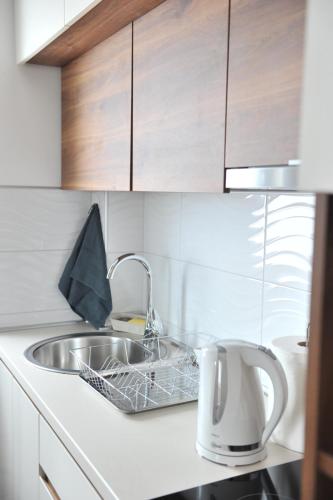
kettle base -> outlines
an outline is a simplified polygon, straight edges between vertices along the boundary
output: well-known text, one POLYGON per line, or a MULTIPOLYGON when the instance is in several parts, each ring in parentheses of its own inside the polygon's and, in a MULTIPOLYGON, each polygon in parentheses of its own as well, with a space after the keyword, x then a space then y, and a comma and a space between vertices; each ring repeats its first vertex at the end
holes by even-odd
POLYGON ((197 442, 196 445, 196 449, 198 453, 201 457, 213 462, 223 465, 233 467, 238 466, 249 465, 263 460, 267 457, 267 453, 266 448, 262 448, 261 450, 251 454, 243 455, 235 455, 237 454, 225 455, 216 453, 203 447, 197 442))

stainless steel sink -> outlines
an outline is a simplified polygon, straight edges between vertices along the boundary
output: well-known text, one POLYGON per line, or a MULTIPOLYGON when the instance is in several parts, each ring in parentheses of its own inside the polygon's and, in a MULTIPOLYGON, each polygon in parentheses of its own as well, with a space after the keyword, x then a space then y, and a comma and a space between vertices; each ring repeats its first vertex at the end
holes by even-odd
POLYGON ((76 359, 70 352, 72 349, 76 349, 93 346, 106 345, 106 349, 81 349, 81 356, 89 356, 89 360, 82 360, 87 362, 92 369, 99 370, 105 360, 106 355, 112 355, 120 361, 126 363, 136 364, 147 360, 146 356, 141 347, 132 340, 127 338, 114 336, 114 332, 102 332, 100 333, 92 332, 90 333, 79 333, 56 337, 39 342, 29 347, 24 354, 27 359, 38 367, 48 370, 62 373, 73 374, 77 374, 79 370, 76 359))

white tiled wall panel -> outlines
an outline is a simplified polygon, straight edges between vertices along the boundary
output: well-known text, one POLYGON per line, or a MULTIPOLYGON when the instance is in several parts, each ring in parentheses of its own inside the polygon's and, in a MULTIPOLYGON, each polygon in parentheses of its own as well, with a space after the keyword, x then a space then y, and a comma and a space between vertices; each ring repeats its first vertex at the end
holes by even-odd
POLYGON ((144 229, 144 247, 146 255, 153 267, 155 282, 155 303, 164 321, 181 329, 203 331, 222 337, 242 338, 256 342, 268 343, 275 336, 305 333, 309 315, 315 203, 315 196, 303 194, 284 194, 232 193, 227 195, 201 194, 156 194, 146 193, 145 198, 144 229))
MULTIPOLYGON (((310 195, 233 193, 229 195, 146 193, 95 193, 73 192, 48 189, 15 189, 0 188, 0 327, 79 319, 72 312, 58 290, 57 283, 67 257, 86 218, 92 202, 99 202, 106 240, 109 264, 122 253, 133 252, 143 253, 151 263, 153 271, 155 305, 165 323, 181 329, 211 333, 219 337, 241 338, 266 344, 278 335, 303 334, 308 323, 315 203, 315 197, 310 195)), ((114 311, 140 311, 146 307, 146 276, 141 266, 135 262, 127 262, 122 265, 111 284, 114 311)))
POLYGON ((166 257, 170 257, 178 259, 180 255, 181 219, 181 213, 182 195, 178 193, 147 193, 145 196, 144 207, 145 205, 144 218, 144 247, 146 252, 166 257))
POLYGON ((309 313, 310 293, 305 291, 268 284, 264 284, 264 290, 262 340, 263 344, 267 345, 275 338, 283 336, 305 336, 309 319, 309 313))
POLYGON ((292 195, 277 195, 268 197, 267 219, 265 265, 265 281, 289 287, 292 287, 304 290, 310 290, 311 284, 312 255, 313 245, 315 203, 315 197, 310 195, 292 195))
POLYGON ((143 193, 131 193, 113 192, 108 194, 108 214, 107 229, 108 239, 107 246, 109 252, 118 253, 118 254, 132 252, 143 252, 143 221, 144 199, 143 193))
POLYGON ((65 250, 72 247, 79 229, 83 224, 89 210, 91 202, 91 197, 89 193, 64 191, 50 189, 0 188, 0 251, 60 250, 65 250))
POLYGON ((231 193, 233 194, 227 195, 209 194, 205 195, 187 194, 183 197, 181 245, 181 256, 182 260, 193 263, 255 278, 261 279, 263 270, 264 231, 265 223, 265 196, 261 195, 231 193))
MULTIPOLYGON (((104 231, 107 237, 109 248, 114 250, 108 254, 109 263, 122 252, 135 251, 143 251, 143 195, 128 193, 96 193, 64 191, 54 189, 0 188, 0 327, 9 327, 42 323, 80 320, 78 316, 73 313, 57 287, 59 278, 79 233, 87 217, 91 204, 99 203, 104 231)), ((142 310, 145 299, 145 279, 143 271, 138 264, 126 263, 112 283, 114 309, 119 311, 142 310)))

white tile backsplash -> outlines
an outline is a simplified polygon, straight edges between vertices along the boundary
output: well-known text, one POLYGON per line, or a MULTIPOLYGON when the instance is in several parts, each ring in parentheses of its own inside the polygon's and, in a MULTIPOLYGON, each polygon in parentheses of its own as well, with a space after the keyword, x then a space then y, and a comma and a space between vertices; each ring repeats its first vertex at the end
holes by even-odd
POLYGON ((63 191, 50 189, 0 188, 0 251, 60 250, 65 250, 72 247, 79 230, 87 217, 91 202, 91 198, 89 193, 63 191))
POLYGON ((155 304, 164 321, 181 329, 203 331, 222 337, 242 338, 256 342, 268 343, 271 338, 281 335, 298 334, 305 331, 309 315, 314 218, 315 208, 315 196, 303 194, 287 194, 233 193, 224 195, 212 194, 157 194, 145 193, 144 231, 144 248, 146 256, 152 264, 155 284, 155 304))
POLYGON ((309 319, 309 308, 311 293, 304 291, 265 283, 263 295, 263 312, 262 343, 267 346, 274 338, 284 336, 302 336, 306 337, 306 332, 309 319))
POLYGON ((181 260, 190 262, 258 279, 262 279, 263 267, 265 212, 265 195, 241 194, 232 193, 227 195, 215 194, 200 195, 194 194, 187 194, 183 195, 181 246, 181 260))
MULTIPOLYGON (((92 203, 99 203, 104 233, 109 249, 113 250, 107 254, 110 262, 121 253, 132 251, 143 252, 143 195, 139 193, 95 193, 49 189, 15 188, 0 188, 0 327, 7 327, 52 322, 61 322, 81 319, 70 308, 56 286, 78 235, 87 217, 92 203)), ((138 264, 126 263, 114 280, 113 286, 114 290, 113 296, 114 306, 119 310, 142 310, 145 291, 145 284, 143 271, 138 264)))
POLYGON ((108 195, 108 210, 107 231, 108 237, 107 248, 109 252, 118 253, 118 254, 132 252, 143 252, 144 243, 143 242, 143 225, 144 197, 143 193, 110 192, 108 195))
POLYGON ((260 281, 188 263, 183 263, 181 280, 180 317, 178 323, 184 331, 196 331, 214 335, 220 338, 229 338, 249 340, 260 342, 261 299, 262 287, 260 281))
POLYGON ((166 257, 171 257, 176 259, 180 257, 181 213, 182 195, 179 193, 146 193, 144 204, 144 250, 149 253, 166 257))
POLYGON ((2 252, 0 256, 0 282, 2 285, 0 289, 0 311, 11 314, 32 312, 55 309, 59 310, 67 308, 66 302, 61 293, 57 291, 57 284, 59 280, 61 272, 69 255, 68 251, 39 251, 35 252, 2 252))
POLYGON ((265 281, 309 291, 311 287, 311 277, 314 225, 315 203, 315 197, 311 195, 289 195, 283 194, 268 196, 265 262, 265 281))
MULTIPOLYGON (((106 241, 109 264, 122 253, 132 252, 143 253, 152 264, 155 305, 165 323, 181 329, 211 333, 219 337, 234 337, 268 343, 273 336, 304 333, 308 321, 315 203, 314 195, 233 193, 227 195, 166 193, 92 193, 64 191, 49 189, 30 189, 0 188, 0 326, 10 326, 78 319, 57 289, 57 282, 78 234, 87 216, 91 203, 99 202, 106 241)), ((122 265, 111 284, 114 311, 140 311, 146 308, 146 276, 142 266, 135 262, 127 262, 122 265)))

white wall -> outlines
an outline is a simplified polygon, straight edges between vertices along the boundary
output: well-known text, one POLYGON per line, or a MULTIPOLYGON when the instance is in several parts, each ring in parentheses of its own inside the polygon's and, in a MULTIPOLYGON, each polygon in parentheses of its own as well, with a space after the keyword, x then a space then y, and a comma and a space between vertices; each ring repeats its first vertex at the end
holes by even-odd
POLYGON ((0 0, 0 186, 60 186, 61 158, 61 92, 60 69, 33 65, 16 66, 14 16, 14 0, 0 0))
MULTIPOLYGON (((70 309, 57 288, 58 280, 78 234, 86 218, 92 201, 99 203, 103 221, 109 263, 123 253, 134 252, 145 254, 153 268, 155 304, 165 324, 189 331, 202 331, 222 337, 240 338, 267 344, 271 338, 281 335, 304 334, 308 320, 308 306, 310 297, 314 212, 314 197, 310 195, 275 194, 232 194, 228 195, 128 193, 93 193, 40 189, 0 188, 0 327, 64 321, 79 319, 70 309)), ((135 262, 126 262, 119 270, 111 285, 114 311, 139 311, 145 308, 146 276, 141 266, 135 262)))
MULTIPOLYGON (((79 320, 78 316, 72 312, 57 287, 60 276, 81 228, 85 221, 92 202, 99 202, 103 218, 106 210, 105 194, 92 194, 88 192, 63 191, 55 189, 9 188, 0 188, 0 327, 11 327, 56 322, 79 320)), ((118 255, 132 250, 142 252, 143 248, 143 195, 111 193, 108 214, 108 260, 112 260, 118 255)), ((141 310, 143 298, 143 274, 139 267, 130 263, 122 268, 112 283, 113 302, 115 311, 141 310)))
POLYGON ((278 194, 240 194, 234 193, 225 195, 203 194, 147 194, 144 201, 144 251, 153 268, 155 280, 155 303, 164 321, 188 331, 201 331, 221 337, 239 338, 266 344, 275 336, 305 333, 309 315, 315 198, 310 195, 278 194))

